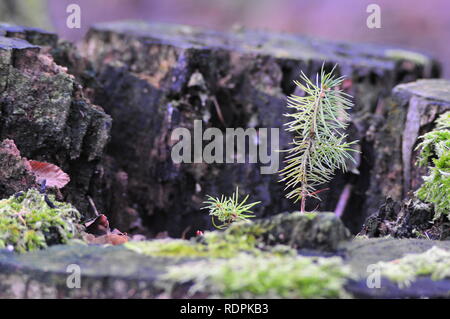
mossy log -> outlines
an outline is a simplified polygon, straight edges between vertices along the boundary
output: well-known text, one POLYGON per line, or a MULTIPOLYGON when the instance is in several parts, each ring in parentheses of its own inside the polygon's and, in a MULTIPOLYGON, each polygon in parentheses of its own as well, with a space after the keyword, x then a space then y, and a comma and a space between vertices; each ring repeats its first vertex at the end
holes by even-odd
MULTIPOLYGON (((204 298, 210 295, 198 291, 195 295, 187 294, 190 284, 175 281, 167 282, 163 277, 169 266, 176 266, 199 260, 195 258, 172 258, 151 256, 137 253, 122 246, 108 247, 77 245, 58 245, 45 250, 20 255, 0 250, 0 298, 174 298, 197 297, 204 298), (74 272, 70 265, 79 265, 81 278, 79 288, 67 286, 67 282, 73 283, 70 278, 74 272)), ((392 239, 360 239, 341 244, 340 252, 346 265, 350 267, 354 278, 349 278, 344 288, 349 295, 358 298, 449 298, 450 279, 433 280, 428 276, 420 276, 407 287, 399 287, 398 284, 382 277, 380 289, 367 287, 368 266, 381 261, 393 261, 411 253, 422 253, 434 246, 449 250, 449 243, 426 240, 408 239, 404 240, 392 239)))
MULTIPOLYGON (((320 210, 333 212, 340 198, 346 203, 343 218, 347 226, 354 232, 358 231, 367 215, 378 209, 386 195, 402 196, 403 188, 396 174, 402 167, 401 154, 396 151, 401 148, 401 128, 406 117, 406 109, 395 105, 389 99, 392 89, 396 84, 426 77, 438 77, 440 72, 438 63, 426 55, 388 47, 331 42, 287 34, 243 30, 224 33, 184 26, 133 22, 119 22, 94 25, 85 38, 84 51, 96 70, 97 80, 93 95, 95 103, 102 105, 114 120, 108 153, 113 159, 112 167, 118 167, 128 175, 127 191, 122 203, 108 206, 104 209, 115 215, 115 208, 138 210, 148 228, 154 233, 167 230, 171 236, 179 236, 183 233, 192 234, 196 231, 192 225, 201 229, 210 228, 207 216, 198 210, 206 195, 230 194, 237 186, 251 198, 263 202, 255 209, 257 216, 265 216, 288 210, 298 210, 297 206, 284 199, 283 185, 277 182, 278 175, 260 175, 260 164, 173 164, 170 155, 170 134, 175 127, 185 127, 193 131, 193 120, 203 120, 203 128, 216 127, 224 131, 226 127, 280 128, 280 148, 286 148, 290 138, 283 130, 286 96, 295 92, 293 80, 298 78, 301 70, 313 79, 325 61, 326 71, 338 63, 337 73, 348 76, 347 91, 356 98, 349 130, 350 138, 359 140, 362 153, 348 174, 338 174, 330 186, 330 190, 321 194, 320 210), (345 188, 350 194, 340 194, 345 188)), ((311 201, 308 209, 313 210, 319 203, 311 201)))
MULTIPOLYGON (((172 248, 161 249, 161 253, 136 253, 131 242, 131 250, 123 246, 108 247, 90 246, 77 244, 71 245, 57 245, 41 251, 22 254, 16 254, 0 249, 0 298, 145 298, 168 297, 186 297, 187 288, 181 283, 164 281, 161 276, 169 267, 196 260, 211 260, 217 258, 214 253, 206 254, 197 254, 193 251, 177 251, 172 248), (69 288, 66 283, 69 275, 66 268, 72 264, 79 266, 81 278, 81 288, 69 288)), ((299 249, 321 255, 325 252, 334 253, 339 245, 343 245, 350 237, 348 231, 337 217, 330 213, 307 214, 293 213, 295 214, 283 214, 249 223, 242 222, 231 227, 225 232, 218 231, 214 232, 216 252, 232 251, 232 257, 238 254, 241 248, 250 254, 265 251, 270 247, 289 245, 294 253, 299 249), (252 238, 251 245, 241 244, 244 239, 252 238)), ((204 238, 199 237, 190 241, 177 240, 176 243, 181 243, 204 246, 204 238)), ((165 241, 153 241, 162 248, 166 244, 170 245, 172 238, 165 241)), ((134 248, 142 242, 136 242, 134 248)), ((200 297, 201 293, 195 296, 200 297)))

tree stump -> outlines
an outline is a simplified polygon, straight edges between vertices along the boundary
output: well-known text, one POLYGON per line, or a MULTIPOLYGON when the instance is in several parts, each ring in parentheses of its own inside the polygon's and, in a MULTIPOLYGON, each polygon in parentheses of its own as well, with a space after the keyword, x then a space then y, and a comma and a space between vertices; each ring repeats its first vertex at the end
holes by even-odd
MULTIPOLYGON (((355 105, 349 132, 350 138, 359 140, 360 155, 348 174, 338 173, 329 186, 329 191, 321 193, 322 201, 318 209, 333 211, 341 197, 344 205, 343 218, 346 224, 353 232, 357 232, 366 216, 378 208, 393 186, 399 197, 403 190, 395 175, 401 167, 401 157, 389 157, 401 147, 401 126, 405 118, 406 109, 394 107, 390 99, 391 90, 396 84, 426 77, 438 77, 440 72, 437 62, 422 54, 388 47, 330 42, 295 35, 242 30, 224 33, 177 25, 119 22, 94 25, 85 38, 84 52, 97 71, 97 87, 93 96, 95 103, 103 106, 113 119, 112 138, 108 151, 118 170, 124 170, 128 175, 127 203, 120 206, 131 207, 139 211, 149 229, 155 233, 168 230, 170 235, 193 234, 199 228, 210 228, 207 215, 199 210, 206 195, 231 194, 237 186, 254 200, 263 201, 255 210, 257 216, 266 216, 288 210, 298 210, 297 206, 284 199, 283 185, 278 182, 278 175, 260 175, 261 164, 174 164, 171 158, 170 137, 173 128, 184 127, 193 132, 193 120, 203 120, 203 128, 216 127, 223 131, 227 128, 280 128, 280 148, 286 148, 291 137, 282 130, 286 108, 286 96, 296 92, 293 80, 297 79, 301 70, 313 80, 324 62, 326 71, 338 64, 337 73, 348 77, 346 90, 354 96, 355 105), (347 194, 341 194, 343 189, 352 190, 347 194)), ((319 203, 310 201, 309 210, 315 209, 319 203)))

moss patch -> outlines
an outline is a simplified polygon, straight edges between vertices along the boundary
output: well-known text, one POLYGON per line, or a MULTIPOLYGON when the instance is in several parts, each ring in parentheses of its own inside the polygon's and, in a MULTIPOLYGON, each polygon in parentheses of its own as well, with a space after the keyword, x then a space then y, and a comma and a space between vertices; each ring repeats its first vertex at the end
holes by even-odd
POLYGON ((450 210, 450 121, 450 112, 446 112, 438 118, 436 129, 422 136, 422 142, 418 145, 421 150, 418 159, 419 166, 429 166, 429 175, 424 177, 424 184, 418 189, 417 194, 418 198, 434 205, 435 214, 434 219, 436 219, 443 215, 449 216, 450 210))
POLYGON ((169 290, 181 286, 185 283, 192 284, 187 296, 193 296, 197 293, 206 294, 211 297, 253 298, 326 298, 349 297, 343 287, 347 280, 352 277, 350 269, 344 265, 341 258, 305 257, 297 255, 297 251, 286 245, 267 245, 259 239, 272 228, 257 223, 246 222, 233 224, 224 232, 208 232, 202 237, 191 240, 169 239, 126 243, 124 246, 138 253, 154 257, 191 258, 195 259, 178 265, 170 265, 166 274, 162 276, 160 283, 162 287, 169 290))
POLYGON ((423 253, 417 254, 408 254, 403 257, 402 258, 387 262, 378 262, 377 264, 380 268, 382 275, 397 283, 401 286, 407 286, 419 276, 430 276, 434 280, 440 280, 450 277, 450 251, 434 246, 432 248, 423 253))
POLYGON ((137 242, 129 242, 125 244, 125 247, 139 253, 151 256, 170 257, 178 258, 191 257, 226 258, 234 257, 241 252, 249 252, 255 254, 260 254, 267 251, 277 255, 282 254, 289 254, 295 252, 287 246, 281 245, 270 247, 266 247, 257 241, 257 235, 261 230, 256 224, 253 228, 245 228, 233 227, 224 232, 206 232, 202 238, 196 238, 192 240, 170 239, 156 240, 137 242))
POLYGON ((320 257, 282 256, 274 256, 270 258, 242 253, 230 259, 225 260, 221 259, 192 262, 177 266, 170 266, 164 278, 169 281, 184 282, 194 282, 189 293, 206 292, 215 297, 244 298, 327 298, 349 297, 343 287, 352 274, 349 267, 344 265, 341 258, 337 257, 327 258, 320 257))
POLYGON ((49 200, 54 204, 55 208, 51 208, 47 203, 44 195, 39 193, 36 189, 31 189, 26 192, 0 201, 0 248, 12 247, 17 252, 23 252, 46 248, 48 246, 54 244, 63 244, 67 242, 78 234, 78 224, 80 220, 80 215, 78 211, 69 204, 55 201, 54 195, 48 195, 49 200))
POLYGON ((197 257, 228 258, 236 256, 239 252, 250 252, 255 255, 268 252, 268 253, 281 255, 295 253, 295 249, 301 248, 333 251, 338 244, 350 236, 348 231, 334 214, 326 213, 311 213, 303 214, 296 212, 291 214, 285 213, 270 218, 251 221, 245 221, 233 223, 224 231, 206 232, 204 236, 195 238, 189 241, 172 239, 137 242, 129 242, 124 246, 139 253, 154 256, 179 257, 197 257))
POLYGON ((136 242, 129 242, 124 244, 125 247, 137 253, 146 255, 150 256, 165 257, 172 257, 176 258, 191 257, 199 257, 208 256, 208 250, 206 245, 202 245, 189 241, 178 239, 163 239, 159 240, 155 240, 136 242))
POLYGON ((216 233, 218 234, 222 234, 221 236, 229 239, 236 237, 245 237, 247 240, 252 242, 261 237, 273 228, 273 225, 264 225, 258 222, 243 221, 245 222, 239 222, 231 224, 229 228, 228 228, 222 233, 216 233))

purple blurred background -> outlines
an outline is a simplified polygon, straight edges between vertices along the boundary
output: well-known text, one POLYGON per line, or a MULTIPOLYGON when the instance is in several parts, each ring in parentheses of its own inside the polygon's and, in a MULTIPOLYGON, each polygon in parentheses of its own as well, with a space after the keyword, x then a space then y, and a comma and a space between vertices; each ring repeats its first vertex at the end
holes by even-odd
POLYGON ((226 30, 236 25, 241 27, 290 32, 334 40, 350 41, 386 44, 428 53, 437 58, 444 65, 444 76, 450 78, 450 20, 450 0, 444 0, 316 0, 0 0, 0 20, 54 30, 62 37, 74 41, 80 41, 92 23, 127 19, 139 19, 154 22, 169 22, 193 25, 220 30, 226 30), (81 29, 69 29, 66 25, 67 16, 66 7, 73 2, 81 7, 81 29), (368 4, 378 4, 381 8, 382 29, 369 29, 366 25, 368 4))
POLYGON ((149 21, 167 22, 187 24, 222 30, 228 29, 235 25, 253 28, 291 32, 329 39, 375 43, 390 44, 431 54, 444 64, 444 77, 450 77, 450 1, 442 0, 417 1, 413 0, 323 0, 319 1, 311 0, 48 0, 48 8, 50 15, 50 23, 62 37, 75 41, 79 41, 92 23, 122 19, 141 19, 149 21), (68 29, 66 25, 66 6, 71 3, 78 3, 82 11, 82 29, 68 29), (367 16, 366 9, 370 3, 377 3, 381 8, 382 29, 369 29, 366 25, 367 16))

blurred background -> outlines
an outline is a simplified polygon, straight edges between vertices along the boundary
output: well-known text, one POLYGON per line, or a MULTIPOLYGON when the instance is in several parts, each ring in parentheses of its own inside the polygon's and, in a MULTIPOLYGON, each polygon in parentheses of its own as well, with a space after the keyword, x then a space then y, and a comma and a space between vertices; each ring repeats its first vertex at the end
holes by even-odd
POLYGON ((236 25, 246 27, 289 32, 336 40, 389 44, 420 51, 431 54, 444 64, 444 77, 450 78, 450 1, 446 0, 338 0, 163 0, 0 0, 0 20, 7 21, 54 30, 63 38, 74 41, 79 41, 92 23, 122 19, 140 19, 152 21, 188 24, 221 30, 226 30, 236 25), (81 6, 82 22, 81 29, 69 29, 66 25, 66 8, 71 2, 81 6), (369 29, 366 25, 367 16, 366 9, 370 3, 378 4, 381 8, 382 29, 369 29))

